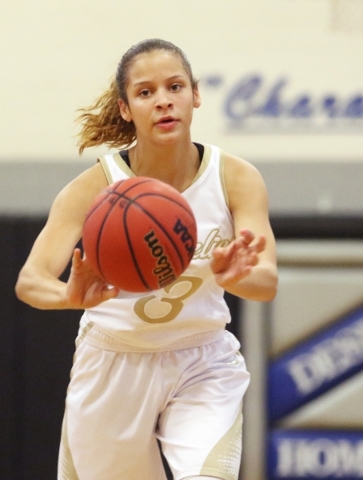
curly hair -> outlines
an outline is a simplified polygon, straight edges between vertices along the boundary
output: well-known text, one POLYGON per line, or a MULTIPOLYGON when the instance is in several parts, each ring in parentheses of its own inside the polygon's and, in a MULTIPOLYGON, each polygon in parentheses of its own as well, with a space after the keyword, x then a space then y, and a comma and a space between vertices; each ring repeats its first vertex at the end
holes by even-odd
POLYGON ((79 153, 82 154, 85 148, 97 146, 104 144, 108 145, 112 148, 127 148, 132 145, 136 138, 136 129, 133 121, 128 122, 122 118, 119 108, 118 101, 119 98, 128 104, 126 89, 128 84, 128 76, 129 70, 136 57, 140 54, 145 53, 149 53, 156 50, 165 50, 179 57, 189 77, 193 89, 197 88, 197 82, 193 75, 190 63, 182 50, 170 42, 159 39, 148 39, 140 42, 130 48, 123 56, 117 67, 116 75, 111 79, 109 87, 91 106, 80 109, 83 113, 77 118, 77 122, 81 124, 81 129, 79 133, 79 153))

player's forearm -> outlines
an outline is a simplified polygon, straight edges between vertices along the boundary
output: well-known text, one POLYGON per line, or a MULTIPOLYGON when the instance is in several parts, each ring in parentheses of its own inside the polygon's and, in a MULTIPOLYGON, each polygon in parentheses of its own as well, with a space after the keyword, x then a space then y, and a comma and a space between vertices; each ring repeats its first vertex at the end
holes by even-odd
POLYGON ((20 274, 16 285, 15 290, 18 299, 35 308, 47 310, 54 309, 65 309, 70 308, 66 299, 66 284, 58 279, 46 273, 42 274, 35 272, 28 271, 27 269, 23 269, 20 274))
POLYGON ((263 264, 258 264, 257 266, 253 267, 251 273, 242 280, 237 283, 226 288, 226 291, 232 294, 247 300, 265 302, 273 300, 277 292, 278 276, 276 267, 273 265, 263 264))

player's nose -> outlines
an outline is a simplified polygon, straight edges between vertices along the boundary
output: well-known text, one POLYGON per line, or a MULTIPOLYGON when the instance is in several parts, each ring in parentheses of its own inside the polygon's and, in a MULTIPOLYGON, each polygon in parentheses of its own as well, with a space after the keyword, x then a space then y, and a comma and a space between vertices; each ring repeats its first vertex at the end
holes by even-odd
POLYGON ((162 109, 169 108, 173 103, 170 97, 169 92, 167 92, 163 89, 161 90, 159 90, 156 95, 156 106, 159 108, 164 108, 162 109))

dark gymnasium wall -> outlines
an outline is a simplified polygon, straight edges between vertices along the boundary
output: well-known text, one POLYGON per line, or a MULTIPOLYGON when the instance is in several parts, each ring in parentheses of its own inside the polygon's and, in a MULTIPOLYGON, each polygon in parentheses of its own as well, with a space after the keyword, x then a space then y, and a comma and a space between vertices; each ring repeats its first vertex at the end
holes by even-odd
POLYGON ((56 478, 56 460, 64 399, 72 361, 74 343, 80 311, 43 311, 34 309, 17 300, 14 294, 14 287, 19 270, 24 262, 33 242, 44 224, 44 218, 3 216, 0 220, 0 260, 2 275, 2 305, 0 346, 1 366, 1 387, 0 404, 1 428, 0 478, 4 480, 50 480, 56 478))

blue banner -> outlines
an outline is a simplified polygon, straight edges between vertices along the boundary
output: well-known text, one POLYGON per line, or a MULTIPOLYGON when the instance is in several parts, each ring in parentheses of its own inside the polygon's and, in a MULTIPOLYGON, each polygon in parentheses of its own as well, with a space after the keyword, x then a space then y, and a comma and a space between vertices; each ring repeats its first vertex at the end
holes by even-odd
POLYGON ((292 431, 276 430, 269 435, 267 449, 268 462, 267 467, 269 480, 333 479, 350 480, 363 479, 363 432, 317 431, 292 431))
POLYGON ((268 373, 268 410, 270 421, 274 421, 288 414, 309 401, 317 397, 358 372, 363 368, 363 306, 342 318, 332 326, 273 361, 270 365, 268 373))

